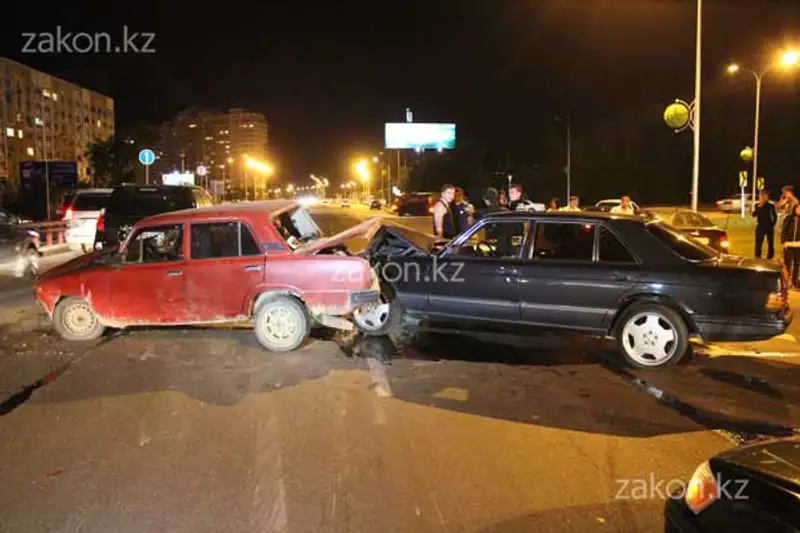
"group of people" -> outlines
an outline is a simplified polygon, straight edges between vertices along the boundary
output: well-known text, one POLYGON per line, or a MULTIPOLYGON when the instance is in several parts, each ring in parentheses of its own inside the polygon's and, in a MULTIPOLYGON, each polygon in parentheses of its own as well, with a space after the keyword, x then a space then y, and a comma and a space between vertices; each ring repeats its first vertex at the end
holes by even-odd
POLYGON ((512 210, 535 210, 535 204, 524 197, 522 185, 512 184, 508 190, 508 195, 494 188, 489 188, 484 191, 483 197, 484 207, 476 209, 469 202, 463 190, 450 184, 442 186, 440 198, 433 207, 433 233, 439 237, 446 239, 451 239, 465 230, 482 217, 492 212, 512 210))
MULTIPOLYGON (((441 238, 451 239, 464 231, 482 217, 490 213, 501 211, 512 211, 521 210, 526 211, 545 210, 543 204, 537 204, 526 198, 521 184, 511 184, 508 190, 508 196, 504 192, 492 187, 486 189, 483 194, 484 207, 476 209, 468 200, 462 188, 447 184, 442 187, 440 196, 433 209, 433 233, 441 238)), ((558 198, 552 198, 546 211, 581 211, 579 196, 570 196, 567 206, 561 207, 558 198)), ((627 196, 622 196, 619 204, 613 207, 610 212, 614 214, 635 214, 631 198, 627 196)))
POLYGON ((778 233, 783 252, 783 261, 793 287, 800 288, 800 200, 796 197, 793 186, 784 186, 778 204, 773 204, 770 200, 770 195, 768 191, 762 191, 759 200, 754 207, 752 214, 756 219, 755 240, 755 257, 761 258, 765 240, 767 245, 767 259, 773 259, 775 251, 774 240, 775 228, 779 227, 778 233))

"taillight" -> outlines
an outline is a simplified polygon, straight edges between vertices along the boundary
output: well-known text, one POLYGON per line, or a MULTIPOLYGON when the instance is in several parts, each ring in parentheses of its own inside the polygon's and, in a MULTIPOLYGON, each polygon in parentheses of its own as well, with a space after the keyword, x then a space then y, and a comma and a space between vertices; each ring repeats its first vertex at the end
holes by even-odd
POLYGON ((105 214, 104 210, 102 210, 99 215, 97 219, 96 226, 96 232, 104 232, 105 230, 105 214))
POLYGON ((728 236, 724 236, 720 238, 720 240, 719 244, 722 249, 727 250, 728 250, 729 246, 729 241, 727 237, 728 236))
POLYGON ((786 306, 787 300, 786 293, 782 290, 778 292, 773 292, 768 295, 767 301, 765 306, 767 310, 774 311, 778 311, 783 310, 786 306))
POLYGON ((73 209, 71 206, 67 206, 64 211, 63 218, 64 221, 72 220, 71 219, 73 215, 73 209))

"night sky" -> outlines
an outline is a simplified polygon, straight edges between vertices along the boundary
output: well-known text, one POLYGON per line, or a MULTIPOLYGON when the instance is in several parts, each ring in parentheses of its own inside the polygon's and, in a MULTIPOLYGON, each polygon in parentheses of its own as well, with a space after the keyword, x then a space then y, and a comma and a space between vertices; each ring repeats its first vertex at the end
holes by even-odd
MULTIPOLYGON (((665 104, 678 97, 691 100, 693 94, 695 1, 655 0, 406 0, 399 2, 207 2, 31 2, 28 10, 5 10, 2 55, 114 96, 119 132, 140 122, 157 123, 190 106, 247 107, 266 113, 273 149, 286 179, 314 172, 336 175, 349 156, 374 152, 382 148, 384 121, 403 121, 406 106, 413 109, 416 121, 457 123, 459 140, 476 140, 497 156, 535 164, 553 156, 541 149, 547 139, 564 131, 554 116, 567 113, 573 116, 576 147, 592 133, 626 128, 632 136, 643 121, 661 125, 665 139, 675 135, 659 121, 665 104), (125 25, 132 32, 155 32, 154 54, 22 54, 23 32, 54 32, 59 25, 66 31, 106 32, 121 36, 125 25)), ((754 85, 751 78, 726 76, 724 66, 731 58, 758 69, 785 45, 800 46, 800 3, 795 0, 706 0, 704 30, 704 124, 704 195, 712 195, 729 186, 711 175, 733 172, 736 160, 726 166, 717 163, 749 143, 752 135, 754 85)), ((800 69, 793 75, 776 74, 764 83, 762 159, 765 170, 785 174, 800 167, 797 145, 800 129, 800 69)), ((676 163, 688 180, 691 143, 689 133, 676 142, 676 163)), ((779 176, 784 181, 800 181, 796 176, 779 176)))

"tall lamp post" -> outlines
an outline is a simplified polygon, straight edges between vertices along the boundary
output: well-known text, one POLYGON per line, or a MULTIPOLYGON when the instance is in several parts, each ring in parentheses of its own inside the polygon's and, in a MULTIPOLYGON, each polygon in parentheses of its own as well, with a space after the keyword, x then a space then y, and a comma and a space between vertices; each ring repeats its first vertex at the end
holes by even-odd
POLYGON ((785 68, 790 68, 796 65, 800 62, 800 51, 795 50, 791 50, 786 52, 781 56, 780 61, 769 65, 759 72, 746 68, 742 68, 739 64, 733 63, 727 66, 727 70, 729 74, 735 74, 741 71, 747 72, 752 75, 756 82, 754 127, 753 148, 752 195, 752 201, 755 202, 757 191, 759 143, 760 113, 762 86, 763 79, 766 74, 776 66, 781 66, 785 68))
POLYGON ((702 49, 702 0, 697 0, 696 33, 695 82, 693 120, 693 160, 692 183, 692 194, 691 203, 692 211, 697 212, 698 208, 700 161, 701 95, 701 71, 702 49))

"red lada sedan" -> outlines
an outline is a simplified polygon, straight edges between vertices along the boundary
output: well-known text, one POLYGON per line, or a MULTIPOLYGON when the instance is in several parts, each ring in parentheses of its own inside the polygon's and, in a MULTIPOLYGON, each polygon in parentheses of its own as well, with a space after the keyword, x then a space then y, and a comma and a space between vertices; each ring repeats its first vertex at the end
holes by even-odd
POLYGON ((345 240, 377 230, 378 221, 368 221, 333 237, 323 238, 319 227, 304 208, 292 200, 235 204, 173 212, 149 217, 137 223, 119 249, 80 257, 45 273, 35 284, 35 298, 52 318, 56 331, 66 340, 83 341, 99 338, 106 328, 124 328, 134 326, 175 326, 232 323, 252 320, 257 339, 268 350, 280 352, 295 350, 308 336, 312 325, 351 329, 350 314, 363 306, 373 304, 381 298, 378 283, 371 266, 363 259, 349 254, 342 245, 345 240))

